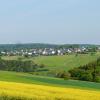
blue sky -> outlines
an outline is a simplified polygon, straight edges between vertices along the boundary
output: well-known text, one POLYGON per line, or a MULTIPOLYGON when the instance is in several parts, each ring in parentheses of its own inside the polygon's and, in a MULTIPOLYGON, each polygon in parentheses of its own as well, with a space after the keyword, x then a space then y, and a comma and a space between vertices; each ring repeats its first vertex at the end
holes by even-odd
POLYGON ((62 43, 66 44, 69 43, 83 43, 100 44, 100 40, 99 36, 100 32, 100 0, 1 0, 0 3, 0 43, 47 43, 53 43, 57 44, 62 43))

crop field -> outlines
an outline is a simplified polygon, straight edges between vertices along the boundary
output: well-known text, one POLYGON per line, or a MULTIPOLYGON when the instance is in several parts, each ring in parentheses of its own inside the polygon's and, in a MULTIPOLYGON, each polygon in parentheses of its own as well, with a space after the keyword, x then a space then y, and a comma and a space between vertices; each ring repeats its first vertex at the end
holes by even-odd
POLYGON ((9 71, 0 71, 0 81, 14 82, 18 83, 33 84, 42 85, 55 86, 67 88, 69 87, 70 89, 70 87, 83 89, 96 90, 100 91, 100 83, 88 82, 83 81, 71 80, 67 80, 56 78, 49 77, 37 76, 25 73, 7 72, 9 71))
MULTIPOLYGON (((88 82, 84 81, 72 80, 66 80, 52 77, 40 76, 38 74, 38 76, 26 73, 15 72, 7 71, 0 71, 0 100, 100 100, 100 83, 88 82)), ((89 54, 82 54, 77 56, 73 55, 57 56, 46 56, 32 57, 28 58, 17 56, 10 56, 12 57, 5 56, 1 58, 7 60, 12 60, 20 58, 23 60, 31 60, 39 65, 44 64, 47 69, 56 71, 65 70, 67 71, 75 67, 80 67, 78 66, 83 65, 95 60, 99 57, 100 54, 91 55, 89 54)))
POLYGON ((60 87, 48 86, 41 85, 29 84, 20 83, 8 82, 4 82, 0 81, 0 98, 8 98, 8 100, 12 98, 16 99, 25 100, 100 100, 100 91, 95 91, 85 90, 70 88, 64 88, 60 87))
MULTIPOLYGON (((6 71, 0 71, 0 100, 90 100, 100 100, 100 83, 86 82, 74 80, 66 80, 57 78, 32 75, 27 73, 21 73, 6 71)), ((32 58, 29 58, 33 61, 35 61, 35 63, 48 65, 47 69, 48 68, 56 70, 62 68, 66 69, 67 68, 67 70, 71 68, 73 68, 71 66, 90 62, 90 61, 94 60, 99 56, 97 55, 92 56, 88 55, 80 55, 76 57, 75 56, 75 55, 67 55, 65 56, 44 56, 32 58), (68 69, 66 66, 60 67, 56 64, 60 63, 63 65, 65 62, 70 65, 71 65, 68 69), (56 67, 54 67, 54 63, 55 64, 56 67), (72 58, 74 60, 72 61, 72 58), (43 59, 44 61, 44 62, 42 61, 43 59), (48 62, 51 61, 51 63, 48 62), (54 59, 54 62, 53 61, 54 59)), ((8 57, 2 59, 7 59, 11 60, 18 59, 18 57, 8 57)), ((23 58, 23 60, 27 60, 29 59, 23 58)))
POLYGON ((41 65, 41 64, 45 65, 45 68, 49 70, 56 70, 54 71, 58 70, 56 71, 62 70, 66 70, 67 71, 75 67, 80 67, 78 66, 83 65, 95 60, 100 56, 100 53, 98 53, 94 55, 88 54, 80 54, 77 56, 75 56, 75 54, 70 55, 58 56, 44 56, 32 57, 28 58, 17 56, 13 56, 9 57, 11 56, 6 56, 2 57, 3 59, 8 60, 14 60, 15 58, 15 60, 19 58, 22 58, 22 60, 31 60, 37 64, 41 65))

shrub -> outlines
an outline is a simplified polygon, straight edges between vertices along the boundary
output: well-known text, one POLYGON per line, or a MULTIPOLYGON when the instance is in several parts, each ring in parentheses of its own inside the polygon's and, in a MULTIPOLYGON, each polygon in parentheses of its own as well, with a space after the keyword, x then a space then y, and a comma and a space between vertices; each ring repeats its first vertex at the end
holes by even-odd
POLYGON ((65 80, 70 78, 70 73, 63 71, 64 72, 59 72, 56 76, 59 78, 64 78, 65 80))
POLYGON ((95 82, 100 82, 100 76, 96 76, 95 78, 95 82))

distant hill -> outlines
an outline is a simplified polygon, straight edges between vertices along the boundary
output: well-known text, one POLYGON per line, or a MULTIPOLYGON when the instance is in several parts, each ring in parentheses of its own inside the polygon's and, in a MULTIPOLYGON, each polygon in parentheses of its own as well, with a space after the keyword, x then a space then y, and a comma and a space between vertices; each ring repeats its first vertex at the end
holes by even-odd
POLYGON ((41 48, 73 48, 77 47, 76 48, 80 47, 84 47, 82 46, 87 47, 96 47, 100 45, 98 45, 84 44, 61 44, 63 45, 57 44, 50 44, 36 43, 27 43, 25 44, 0 44, 0 51, 3 50, 14 50, 27 49, 38 48, 36 49, 41 48))

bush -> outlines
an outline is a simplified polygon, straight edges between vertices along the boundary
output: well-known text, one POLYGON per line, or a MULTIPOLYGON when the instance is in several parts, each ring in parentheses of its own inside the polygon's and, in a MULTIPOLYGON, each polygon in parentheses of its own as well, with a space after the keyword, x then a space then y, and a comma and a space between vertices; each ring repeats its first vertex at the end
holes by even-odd
POLYGON ((91 73, 87 73, 87 72, 83 74, 82 74, 79 79, 85 81, 93 81, 93 77, 91 73))
POLYGON ((0 70, 10 71, 23 72, 33 72, 37 69, 41 67, 40 66, 36 64, 31 61, 27 61, 17 60, 0 60, 0 70))
POLYGON ((64 72, 60 72, 55 76, 59 78, 64 78, 66 80, 70 78, 70 73, 63 71, 64 72))
POLYGON ((100 82, 100 76, 96 76, 95 78, 95 82, 100 82))

